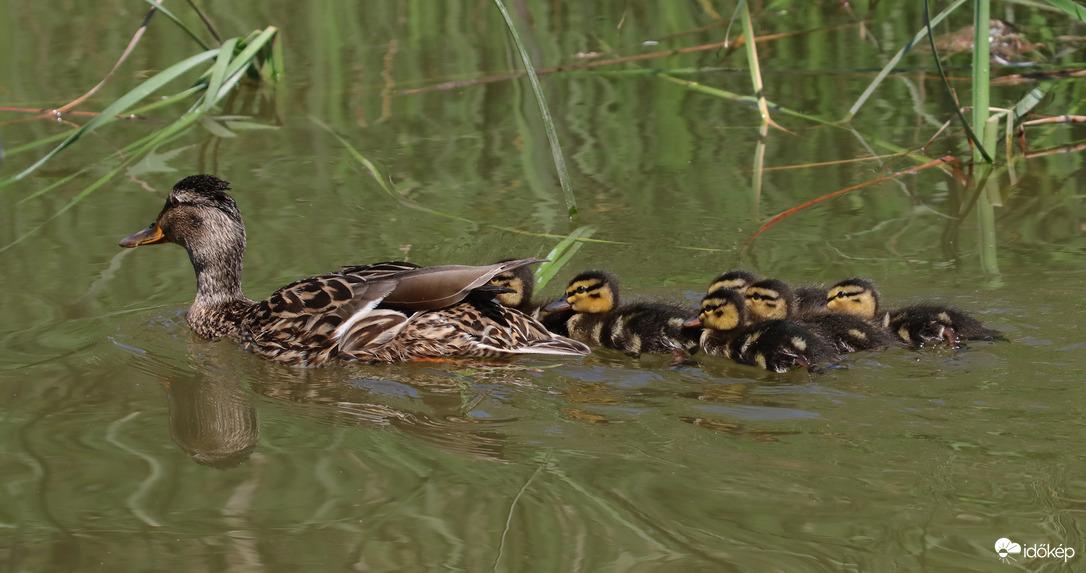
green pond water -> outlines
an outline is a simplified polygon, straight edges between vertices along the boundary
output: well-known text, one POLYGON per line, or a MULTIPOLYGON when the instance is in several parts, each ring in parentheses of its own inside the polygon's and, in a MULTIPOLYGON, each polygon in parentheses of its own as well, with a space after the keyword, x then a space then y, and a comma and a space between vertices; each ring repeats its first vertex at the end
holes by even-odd
MULTIPOLYGON (((879 156, 922 147, 929 157, 970 156, 957 127, 926 143, 952 115, 927 53, 919 48, 901 62, 907 73, 889 78, 844 130, 774 113, 784 128, 760 137, 757 109, 635 70, 657 69, 715 88, 751 94, 744 54, 710 50, 541 77, 580 214, 570 222, 535 99, 523 77, 410 95, 406 90, 522 69, 502 18, 491 2, 404 2, 205 6, 223 38, 275 24, 280 30, 287 72, 280 86, 246 84, 219 114, 277 127, 221 137, 199 126, 154 151, 73 204, 79 194, 111 168, 109 153, 165 125, 151 121, 114 123, 68 149, 31 176, 0 190, 0 563, 7 571, 416 571, 1051 571, 1076 569, 1086 548, 1086 333, 1086 246, 1082 151, 1023 157, 979 183, 933 167, 867 187, 790 216, 740 251, 765 220, 807 200, 922 164, 923 159, 879 156), (874 279, 892 305, 934 299, 957 305, 1006 333, 1009 343, 975 342, 965 349, 858 353, 828 372, 772 374, 703 355, 684 367, 668 368, 669 357, 600 351, 582 359, 532 357, 502 367, 438 364, 285 367, 192 335, 183 317, 195 291, 192 267, 176 245, 122 250, 116 241, 151 222, 173 182, 202 171, 230 180, 248 228, 245 292, 258 300, 288 282, 349 264, 405 259, 421 264, 487 264, 503 258, 545 256, 565 235, 589 225, 591 238, 541 291, 553 297, 577 271, 605 267, 620 276, 625 294, 695 303, 712 276, 737 265, 799 283, 831 283, 853 275, 874 279), (388 195, 323 123, 391 178, 397 196, 388 195), (1006 565, 993 548, 1002 537, 1022 546, 1006 565), (1036 554, 1041 545, 1075 551, 1070 560, 1036 554)), ((759 45, 767 95, 779 105, 828 120, 840 120, 893 53, 923 25, 919 8, 879 2, 863 30, 839 2, 756 9, 758 34, 794 33, 759 45)), ((53 108, 73 100, 106 75, 146 13, 146 3, 5 3, 0 13, 0 107, 53 108)), ((721 42, 725 33, 702 8, 711 4, 727 19, 733 3, 508 2, 536 66, 549 67, 612 48, 611 57, 721 42)), ((160 13, 131 58, 80 110, 100 110, 150 74, 200 50, 160 13)), ((0 112, 1 177, 11 177, 50 149, 19 147, 72 127, 26 113, 0 112)), ((1031 8, 997 5, 1057 52, 1061 35, 1081 34, 1063 17, 1031 8)), ((1083 83, 1052 83, 1039 114, 1082 114, 1083 83)), ((1082 127, 1055 125, 1029 128, 1031 150, 1076 144, 1082 127)), ((993 105, 1012 106, 1037 83, 993 88, 993 105)), ((951 76, 968 78, 964 55, 949 58, 951 76)), ((198 30, 198 20, 182 2, 169 7, 198 30)), ((939 32, 971 23, 964 7, 939 32)), ((147 115, 168 120, 185 109, 176 105, 147 115)), ((1058 61, 1083 60, 1075 46, 1058 61)), ((953 80, 962 99, 969 81, 953 80)))

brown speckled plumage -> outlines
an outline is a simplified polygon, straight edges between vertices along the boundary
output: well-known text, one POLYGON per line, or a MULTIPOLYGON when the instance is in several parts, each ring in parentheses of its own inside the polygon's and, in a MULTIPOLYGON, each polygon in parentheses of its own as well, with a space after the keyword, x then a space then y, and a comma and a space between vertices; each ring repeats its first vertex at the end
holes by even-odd
POLYGON ((458 266, 421 267, 400 261, 348 267, 287 285, 259 303, 244 296, 240 286, 246 232, 227 183, 208 174, 188 177, 174 187, 160 215, 149 227, 120 241, 123 247, 172 242, 186 247, 197 276, 197 294, 186 319, 196 333, 206 339, 232 338, 247 350, 281 362, 300 365, 318 365, 335 358, 391 362, 452 356, 491 357, 519 354, 584 355, 590 351, 584 344, 552 334, 532 318, 494 302, 495 288, 488 283, 497 274, 541 261, 533 258, 480 267, 458 266))

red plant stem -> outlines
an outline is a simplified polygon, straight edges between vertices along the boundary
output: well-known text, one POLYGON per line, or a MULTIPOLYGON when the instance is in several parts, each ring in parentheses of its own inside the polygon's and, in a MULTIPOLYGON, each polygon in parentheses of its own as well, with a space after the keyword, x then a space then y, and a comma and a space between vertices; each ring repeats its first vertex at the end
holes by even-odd
POLYGON ((746 242, 740 252, 741 256, 758 236, 782 220, 808 207, 845 193, 859 189, 876 183, 895 178, 902 175, 917 172, 932 167, 948 163, 959 163, 957 159, 949 155, 917 167, 904 170, 881 177, 816 198, 794 207, 773 217, 759 228, 746 242))

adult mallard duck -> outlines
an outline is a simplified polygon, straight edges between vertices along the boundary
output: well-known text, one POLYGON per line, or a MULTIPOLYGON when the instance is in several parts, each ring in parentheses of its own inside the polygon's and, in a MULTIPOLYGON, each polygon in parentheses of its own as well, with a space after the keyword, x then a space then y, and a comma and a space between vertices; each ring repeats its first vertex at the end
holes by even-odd
POLYGON ((827 292, 827 307, 834 311, 851 314, 881 325, 907 345, 918 347, 945 340, 951 349, 960 347, 960 340, 1005 340, 1001 332, 986 327, 977 319, 960 310, 941 304, 923 304, 909 305, 887 311, 880 309, 880 295, 872 282, 862 278, 850 278, 836 284, 827 292))
POLYGON ((851 352, 892 347, 900 343, 884 328, 860 317, 838 312, 813 310, 802 311, 797 296, 791 287, 783 281, 776 279, 765 279, 749 286, 746 291, 746 303, 751 322, 779 319, 789 319, 797 321, 817 335, 833 344, 838 352, 851 352))
POLYGON ((573 312, 564 325, 573 339, 633 354, 648 353, 671 353, 679 361, 689 352, 696 351, 700 332, 695 328, 686 328, 682 325, 690 311, 681 306, 664 302, 642 301, 620 304, 618 281, 611 273, 600 270, 582 272, 571 280, 562 298, 544 307, 547 312, 573 312))
POLYGON ((746 304, 742 292, 728 288, 720 288, 706 295, 701 302, 699 314, 687 320, 683 326, 703 328, 700 340, 702 350, 707 354, 729 358, 741 364, 753 365, 782 374, 798 365, 810 370, 818 363, 837 361, 839 357, 833 347, 819 336, 796 321, 781 319, 768 320, 748 325, 746 304))
POLYGON ((196 272, 197 293, 186 319, 196 334, 208 340, 231 338, 247 350, 284 363, 311 366, 336 358, 391 362, 456 356, 491 357, 525 354, 585 355, 590 351, 584 344, 550 333, 539 322, 493 301, 495 294, 505 291, 489 284, 490 279, 502 272, 542 261, 538 259, 525 259, 487 266, 445 266, 423 267, 402 261, 347 267, 324 275, 303 279, 280 289, 261 302, 252 301, 241 292, 241 271, 246 242, 245 228, 227 182, 209 175, 194 175, 176 183, 157 219, 147 228, 121 240, 122 248, 173 242, 185 248, 196 272))

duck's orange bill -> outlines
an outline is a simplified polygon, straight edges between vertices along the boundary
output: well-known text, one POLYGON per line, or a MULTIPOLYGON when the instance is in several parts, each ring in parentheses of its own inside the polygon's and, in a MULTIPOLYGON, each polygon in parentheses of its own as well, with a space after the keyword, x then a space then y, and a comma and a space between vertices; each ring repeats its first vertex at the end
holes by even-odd
POLYGON ((142 245, 146 245, 168 243, 169 241, 165 236, 156 221, 148 227, 136 233, 130 235, 126 237, 119 242, 120 247, 130 248, 142 245))

